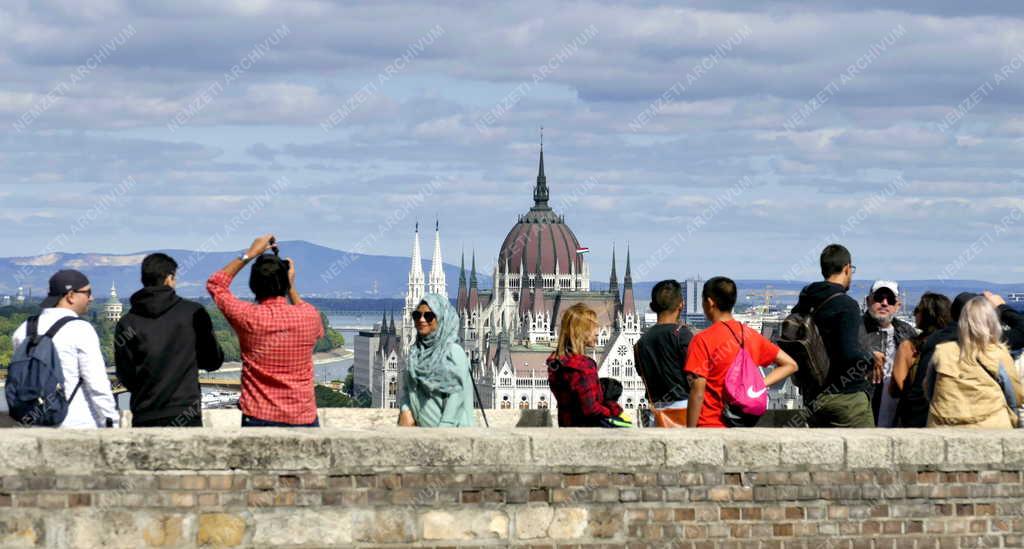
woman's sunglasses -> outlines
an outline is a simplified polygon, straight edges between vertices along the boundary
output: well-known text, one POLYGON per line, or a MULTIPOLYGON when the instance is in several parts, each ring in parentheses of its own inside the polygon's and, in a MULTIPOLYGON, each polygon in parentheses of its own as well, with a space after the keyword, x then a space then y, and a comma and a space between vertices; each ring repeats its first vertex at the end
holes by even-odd
POLYGON ((417 311, 413 311, 411 314, 412 320, 418 322, 422 317, 427 323, 433 322, 437 318, 435 313, 429 311, 425 312, 417 311))

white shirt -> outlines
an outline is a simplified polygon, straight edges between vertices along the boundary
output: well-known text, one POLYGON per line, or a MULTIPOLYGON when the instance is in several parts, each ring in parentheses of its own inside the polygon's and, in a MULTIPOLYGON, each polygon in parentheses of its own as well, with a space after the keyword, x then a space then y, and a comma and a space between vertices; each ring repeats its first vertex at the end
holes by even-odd
MULTIPOLYGON (((119 418, 102 354, 98 337, 92 325, 84 321, 72 321, 61 328, 52 340, 60 358, 68 398, 81 378, 82 383, 68 408, 68 413, 60 428, 90 428, 105 427, 107 418, 111 418, 116 427, 119 418)), ((64 308, 46 308, 39 314, 38 333, 43 334, 59 319, 68 316, 78 317, 75 312, 64 308)), ((17 349, 26 338, 27 321, 19 326, 12 336, 13 347, 17 349)))

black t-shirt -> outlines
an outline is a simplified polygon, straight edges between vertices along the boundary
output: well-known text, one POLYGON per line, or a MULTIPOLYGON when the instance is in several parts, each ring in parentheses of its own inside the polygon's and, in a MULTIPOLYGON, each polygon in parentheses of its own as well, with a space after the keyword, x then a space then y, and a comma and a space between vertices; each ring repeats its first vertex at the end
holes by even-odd
POLYGON ((689 328, 684 325, 656 324, 648 329, 636 344, 636 369, 647 385, 648 393, 654 402, 672 402, 688 398, 689 388, 683 369, 686 362, 688 347, 693 336, 689 328))

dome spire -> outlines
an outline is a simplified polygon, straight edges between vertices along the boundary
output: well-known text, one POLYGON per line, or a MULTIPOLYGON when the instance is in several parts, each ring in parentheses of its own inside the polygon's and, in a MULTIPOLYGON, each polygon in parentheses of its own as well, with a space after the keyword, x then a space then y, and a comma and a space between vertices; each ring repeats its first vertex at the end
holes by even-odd
POLYGON ((546 181, 546 177, 544 171, 543 142, 543 125, 541 131, 540 151, 539 160, 539 166, 536 185, 534 191, 535 208, 542 209, 549 209, 548 205, 549 193, 546 181))

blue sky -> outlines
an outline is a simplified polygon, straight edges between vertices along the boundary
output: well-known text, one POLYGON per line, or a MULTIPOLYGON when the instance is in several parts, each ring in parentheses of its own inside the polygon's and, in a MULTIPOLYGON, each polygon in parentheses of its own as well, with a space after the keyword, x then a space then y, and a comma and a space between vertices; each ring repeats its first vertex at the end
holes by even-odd
POLYGON ((132 252, 155 248, 200 248, 218 234, 214 249, 242 249, 254 235, 268 231, 345 250, 365 242, 364 253, 409 254, 413 221, 441 220, 446 258, 454 262, 461 247, 491 258, 518 215, 528 209, 537 160, 538 128, 544 126, 546 171, 553 198, 582 243, 589 247, 593 278, 606 278, 613 240, 621 248, 628 242, 643 279, 724 273, 739 278, 816 278, 815 253, 833 235, 852 249, 860 276, 895 278, 976 278, 1005 283, 1024 280, 1019 244, 1024 233, 1024 113, 1024 7, 1018 2, 852 2, 781 2, 697 1, 686 3, 545 2, 404 4, 309 1, 202 1, 186 3, 63 0, 6 2, 0 9, 0 213, 5 257, 56 251, 132 252), (250 205, 283 177, 288 183, 263 206, 250 205), (133 183, 112 202, 100 199, 129 178, 133 183))

